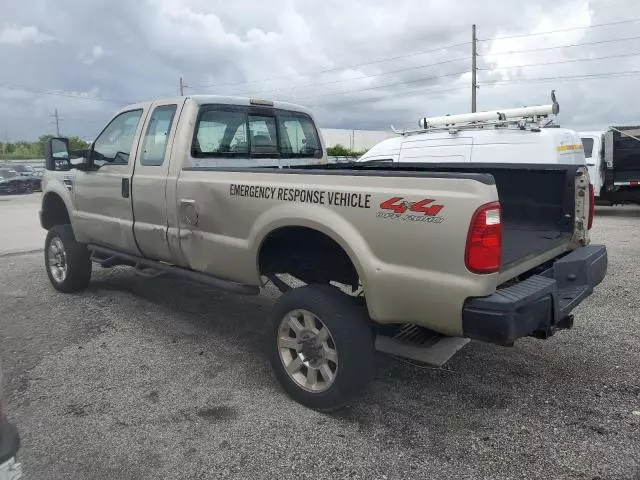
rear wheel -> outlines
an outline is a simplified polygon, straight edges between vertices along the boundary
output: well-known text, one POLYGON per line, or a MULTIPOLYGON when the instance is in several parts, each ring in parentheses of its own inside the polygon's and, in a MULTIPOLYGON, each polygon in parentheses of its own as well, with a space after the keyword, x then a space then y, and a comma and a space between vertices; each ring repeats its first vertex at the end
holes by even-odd
POLYGON ((86 288, 90 281, 92 266, 89 252, 85 245, 76 241, 70 225, 56 225, 49 230, 45 242, 45 265, 49 279, 56 290, 65 293, 77 292, 86 288))
POLYGON ((313 285, 294 289, 284 294, 275 305, 271 323, 270 342, 270 361, 276 377, 287 394, 299 403, 316 410, 329 411, 343 407, 366 389, 373 375, 374 350, 373 335, 366 309, 359 306, 352 299, 333 287, 320 285, 313 285))

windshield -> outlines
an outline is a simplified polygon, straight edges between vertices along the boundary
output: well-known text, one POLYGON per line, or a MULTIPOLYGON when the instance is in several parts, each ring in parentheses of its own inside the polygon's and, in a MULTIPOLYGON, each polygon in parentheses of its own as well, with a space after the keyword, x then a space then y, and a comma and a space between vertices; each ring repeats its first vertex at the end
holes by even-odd
POLYGON ((13 168, 16 172, 23 173, 30 172, 34 170, 30 167, 25 165, 17 165, 13 166, 13 168))

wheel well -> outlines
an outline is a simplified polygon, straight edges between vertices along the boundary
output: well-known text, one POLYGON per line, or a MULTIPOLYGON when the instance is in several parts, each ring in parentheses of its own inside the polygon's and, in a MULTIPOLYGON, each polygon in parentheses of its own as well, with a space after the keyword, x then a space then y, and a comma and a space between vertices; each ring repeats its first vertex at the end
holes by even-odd
POLYGON ((357 288, 359 279, 357 271, 349 256, 339 244, 327 235, 311 228, 303 227, 285 227, 270 233, 261 246, 259 254, 259 267, 261 275, 276 274, 289 274, 303 281, 308 284, 315 283, 325 284, 334 281, 357 288))
POLYGON ((56 225, 70 224, 70 218, 65 204, 59 195, 53 193, 49 193, 45 195, 43 202, 42 215, 42 226, 47 230, 56 225))

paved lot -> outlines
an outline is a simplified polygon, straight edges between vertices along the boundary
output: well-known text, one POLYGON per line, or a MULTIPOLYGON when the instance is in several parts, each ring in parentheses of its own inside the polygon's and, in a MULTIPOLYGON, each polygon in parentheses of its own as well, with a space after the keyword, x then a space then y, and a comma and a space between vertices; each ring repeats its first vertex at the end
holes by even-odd
MULTIPOLYGON (((7 376, 11 417, 20 426, 24 443, 21 455, 28 479, 104 479, 235 478, 239 479, 314 478, 406 479, 411 478, 640 479, 640 414, 640 359, 639 306, 640 208, 602 208, 595 224, 594 241, 608 244, 610 256, 609 274, 603 286, 578 310, 576 328, 544 342, 528 338, 510 349, 472 342, 442 370, 423 368, 381 354, 377 360, 377 377, 367 398, 338 416, 312 412, 288 400, 272 381, 261 341, 274 292, 259 298, 238 298, 187 281, 145 280, 124 269, 96 271, 90 290, 80 295, 57 295, 48 284, 40 253, 0 255, 0 354, 7 376)), ((37 204, 22 207, 35 216, 37 204)), ((5 204, 0 201, 0 218, 6 218, 5 204)))
POLYGON ((27 195, 0 196, 0 255, 19 252, 30 251, 42 248, 46 233, 40 226, 37 212, 40 204, 41 192, 27 195))

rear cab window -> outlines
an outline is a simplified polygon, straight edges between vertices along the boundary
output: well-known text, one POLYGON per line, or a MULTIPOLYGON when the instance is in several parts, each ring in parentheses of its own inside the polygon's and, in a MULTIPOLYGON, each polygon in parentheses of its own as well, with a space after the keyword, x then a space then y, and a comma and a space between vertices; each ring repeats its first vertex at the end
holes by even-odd
POLYGON ((305 113, 273 108, 258 108, 251 106, 221 105, 205 105, 200 106, 193 137, 191 152, 197 166, 222 168, 243 166, 250 167, 255 164, 239 160, 264 159, 321 159, 323 155, 322 147, 314 121, 305 113))

